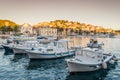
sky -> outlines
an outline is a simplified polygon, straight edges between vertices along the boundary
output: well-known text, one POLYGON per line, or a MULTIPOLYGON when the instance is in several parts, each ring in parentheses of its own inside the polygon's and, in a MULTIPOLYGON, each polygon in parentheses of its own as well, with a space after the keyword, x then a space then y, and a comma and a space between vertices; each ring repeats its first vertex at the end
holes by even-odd
POLYGON ((102 26, 105 28, 119 29, 120 31, 120 22, 119 24, 120 18, 120 0, 0 0, 0 19, 4 20, 5 19, 11 20, 19 24, 28 23, 32 25, 36 24, 40 22, 50 21, 59 20, 63 20, 76 21, 82 23, 91 24, 97 26, 102 26))

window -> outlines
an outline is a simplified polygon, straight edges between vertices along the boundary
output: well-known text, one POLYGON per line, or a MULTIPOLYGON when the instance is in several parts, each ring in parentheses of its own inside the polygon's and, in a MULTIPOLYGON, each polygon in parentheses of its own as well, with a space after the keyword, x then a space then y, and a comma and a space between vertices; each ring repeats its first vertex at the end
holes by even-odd
POLYGON ((47 49, 47 51, 53 51, 53 49, 47 49))

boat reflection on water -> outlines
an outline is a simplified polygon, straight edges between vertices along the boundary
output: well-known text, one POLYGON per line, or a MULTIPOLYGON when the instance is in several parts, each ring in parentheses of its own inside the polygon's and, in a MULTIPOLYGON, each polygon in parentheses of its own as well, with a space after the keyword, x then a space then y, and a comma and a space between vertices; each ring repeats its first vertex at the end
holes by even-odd
POLYGON ((60 58, 62 59, 57 59, 43 60, 34 60, 34 59, 29 61, 29 64, 27 68, 29 70, 37 70, 35 69, 44 70, 53 68, 56 69, 61 69, 61 70, 67 67, 65 60, 65 58, 60 58))
POLYGON ((66 80, 104 80, 111 69, 112 70, 116 68, 115 65, 116 67, 117 63, 112 64, 114 65, 108 65, 110 66, 106 69, 101 69, 96 71, 90 72, 85 72, 81 73, 83 72, 77 73, 70 73, 66 78, 66 80))
POLYGON ((101 70, 93 72, 81 73, 77 73, 71 74, 66 77, 66 80, 104 80, 104 79, 108 73, 108 71, 104 70, 101 70))
POLYGON ((68 68, 66 62, 64 60, 66 59, 64 58, 60 59, 53 60, 55 59, 49 60, 30 60, 27 67, 26 68, 29 73, 28 74, 29 77, 33 72, 35 73, 37 73, 33 71, 36 71, 40 73, 36 75, 38 75, 38 76, 44 79, 46 78, 50 78, 45 80, 104 80, 110 71, 116 68, 117 63, 113 64, 115 65, 110 65, 106 70, 102 69, 98 70, 98 71, 83 73, 72 73, 72 74, 68 72, 68 68))
MULTIPOLYGON (((33 74, 33 72, 37 74, 39 77, 39 79, 37 80, 65 80, 66 76, 68 73, 67 69, 67 65, 64 58, 60 58, 62 59, 58 59, 46 60, 30 60, 30 61, 26 69, 28 70, 26 71, 30 71, 29 72, 28 76, 32 74, 33 74)), ((29 80, 31 80, 30 78, 29 80)))
POLYGON ((12 55, 14 53, 10 50, 9 52, 9 50, 5 50, 4 48, 0 49, 0 53, 1 51, 4 52, 4 55, 12 55))
POLYGON ((5 49, 4 51, 4 49, 0 49, 0 58, 1 60, 4 56, 5 49))
POLYGON ((16 62, 20 60, 21 59, 27 59, 25 61, 29 60, 27 55, 25 54, 14 54, 12 61, 16 62))

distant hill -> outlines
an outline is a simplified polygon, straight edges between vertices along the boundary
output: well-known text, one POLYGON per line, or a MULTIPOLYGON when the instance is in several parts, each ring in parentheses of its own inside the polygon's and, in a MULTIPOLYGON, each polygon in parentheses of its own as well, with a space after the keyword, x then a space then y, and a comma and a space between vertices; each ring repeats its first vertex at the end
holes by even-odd
MULTIPOLYGON (((69 29, 74 31, 78 31, 93 32, 102 33, 115 32, 113 29, 109 28, 105 28, 102 26, 97 26, 90 24, 82 23, 73 21, 63 20, 53 20, 55 21, 44 22, 40 22, 32 26, 34 28, 38 28, 46 26, 45 27, 47 26, 48 27, 56 28, 61 29, 59 30, 66 29, 66 30, 69 29)), ((0 20, 0 31, 4 32, 2 33, 12 31, 16 32, 19 31, 20 28, 19 27, 21 26, 16 23, 10 20, 0 20)))
POLYGON ((12 21, 8 20, 0 20, 0 31, 2 31, 2 33, 13 31, 16 32, 19 30, 19 25, 12 21))
POLYGON ((114 30, 110 28, 105 28, 101 26, 95 26, 91 24, 88 24, 77 22, 65 20, 54 20, 56 21, 45 22, 41 22, 37 24, 36 24, 32 27, 37 28, 46 26, 50 27, 57 28, 69 29, 76 30, 89 31, 87 32, 91 31, 98 32, 104 32, 102 33, 107 32, 113 32, 114 30))

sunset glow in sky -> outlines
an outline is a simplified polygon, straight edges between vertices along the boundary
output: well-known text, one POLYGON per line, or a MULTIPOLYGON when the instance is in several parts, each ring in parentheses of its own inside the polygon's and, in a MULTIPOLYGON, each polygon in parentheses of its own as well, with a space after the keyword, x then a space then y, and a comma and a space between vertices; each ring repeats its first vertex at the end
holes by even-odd
POLYGON ((120 29, 120 0, 0 0, 0 19, 6 19, 11 20, 19 24, 22 24, 26 22, 30 23, 31 25, 39 23, 39 22, 50 21, 63 19, 61 20, 77 21, 83 23, 95 25, 100 26, 102 26, 106 28, 120 29))

